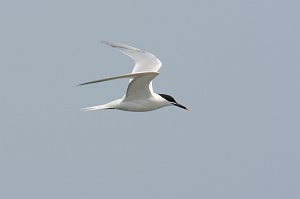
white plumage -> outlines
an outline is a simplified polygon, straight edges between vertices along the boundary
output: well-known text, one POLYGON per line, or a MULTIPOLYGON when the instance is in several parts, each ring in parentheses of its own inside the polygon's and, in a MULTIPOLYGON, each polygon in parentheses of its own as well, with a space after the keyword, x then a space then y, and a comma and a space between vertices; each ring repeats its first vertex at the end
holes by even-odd
POLYGON ((158 71, 162 64, 159 59, 152 54, 131 46, 122 43, 102 41, 102 43, 106 44, 112 47, 116 48, 122 52, 127 55, 135 61, 135 65, 133 69, 132 73, 124 75, 116 76, 98 80, 87 82, 78 85, 84 85, 117 79, 124 78, 129 78, 129 84, 125 95, 121 99, 115 100, 106 104, 84 108, 83 110, 88 111, 108 109, 116 109, 126 111, 141 112, 150 111, 171 105, 174 105, 182 108, 188 110, 187 108, 180 104, 175 101, 173 97, 165 94, 157 94, 153 92, 152 84, 152 80, 159 74, 158 71))

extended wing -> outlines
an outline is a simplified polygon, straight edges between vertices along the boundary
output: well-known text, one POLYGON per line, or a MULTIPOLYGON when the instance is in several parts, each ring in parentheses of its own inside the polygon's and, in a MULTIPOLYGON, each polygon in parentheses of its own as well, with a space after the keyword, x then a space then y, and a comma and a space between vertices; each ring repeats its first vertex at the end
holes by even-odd
POLYGON ((116 42, 101 41, 106 44, 112 47, 116 48, 127 55, 135 61, 135 65, 132 74, 121 75, 93 81, 87 82, 78 85, 83 85, 97 83, 116 79, 125 78, 130 78, 128 87, 126 92, 125 99, 139 99, 144 98, 151 97, 153 92, 152 81, 159 73, 157 72, 162 65, 159 59, 152 54, 141 50, 137 48, 124 44, 116 42))
POLYGON ((146 73, 137 76, 132 79, 129 84, 126 93, 124 101, 125 100, 130 100, 128 101, 149 98, 153 95, 152 82, 152 80, 160 73, 153 72, 146 73))
MULTIPOLYGON (((147 76, 154 76, 153 78, 159 74, 158 72, 141 72, 139 73, 128 74, 124 75, 116 76, 111 77, 98 80, 91 81, 79 84, 78 86, 90 84, 102 82, 112 80, 124 78, 133 78, 133 81, 136 77, 147 76)), ((149 84, 151 81, 148 83, 149 84)))
POLYGON ((137 48, 124 44, 116 42, 101 41, 101 42, 110 46, 116 48, 122 52, 127 55, 135 61, 135 65, 133 70, 132 73, 145 72, 157 72, 162 65, 161 61, 152 54, 148 52, 143 51, 137 48))

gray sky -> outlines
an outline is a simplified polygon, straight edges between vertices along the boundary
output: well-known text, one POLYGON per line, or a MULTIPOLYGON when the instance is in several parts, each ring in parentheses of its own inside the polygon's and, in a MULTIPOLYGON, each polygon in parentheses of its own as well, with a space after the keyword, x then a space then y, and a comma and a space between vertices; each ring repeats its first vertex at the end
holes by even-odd
POLYGON ((135 0, 113 1, 17 1, 1 0, 0 5, 0 87, 1 91, 0 134, 0 198, 19 199, 88 198, 161 199, 204 198, 209 199, 300 198, 300 136, 300 59, 299 2, 290 0, 208 1, 139 1, 135 0), (96 42, 102 39, 123 42, 153 53, 162 60, 163 66, 154 82, 155 91, 172 95, 181 103, 190 108, 191 113, 171 106, 153 112, 135 113, 116 111, 80 112, 79 108, 105 103, 123 96, 128 80, 119 80, 77 88, 76 84, 99 78, 127 73, 132 70, 133 62, 127 57, 116 50, 96 42))

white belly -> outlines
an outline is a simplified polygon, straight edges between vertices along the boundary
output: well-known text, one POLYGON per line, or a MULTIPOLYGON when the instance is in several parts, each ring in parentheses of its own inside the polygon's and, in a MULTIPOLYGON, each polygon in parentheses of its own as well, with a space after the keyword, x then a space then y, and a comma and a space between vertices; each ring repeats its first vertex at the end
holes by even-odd
POLYGON ((116 109, 122 110, 124 111, 141 112, 152 111, 166 106, 169 105, 162 101, 146 100, 136 100, 134 101, 122 101, 116 109))

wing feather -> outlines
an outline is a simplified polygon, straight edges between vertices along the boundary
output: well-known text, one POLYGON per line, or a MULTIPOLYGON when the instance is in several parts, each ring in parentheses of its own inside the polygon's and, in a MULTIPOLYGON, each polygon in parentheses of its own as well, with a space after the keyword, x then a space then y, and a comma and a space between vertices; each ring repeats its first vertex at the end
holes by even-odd
POLYGON ((133 78, 131 82, 129 83, 124 100, 132 100, 148 98, 152 96, 153 95, 152 82, 152 80, 160 73, 146 73, 141 75, 140 75, 133 78))
POLYGON ((112 47, 116 48, 122 52, 127 55, 135 61, 135 65, 133 70, 132 73, 143 72, 157 72, 160 68, 162 65, 161 61, 152 54, 131 46, 124 44, 116 42, 101 41, 101 43, 108 45, 112 47))
POLYGON ((117 79, 126 78, 130 78, 129 84, 126 93, 124 100, 134 100, 148 98, 153 95, 152 80, 159 74, 158 71, 162 65, 161 61, 152 54, 148 52, 143 51, 137 48, 124 44, 116 42, 100 41, 103 43, 112 47, 116 48, 134 60, 135 64, 134 68, 131 74, 110 77, 98 80, 83 83, 78 85, 78 86, 96 83, 117 79))
POLYGON ((142 72, 140 73, 128 74, 117 76, 110 77, 98 80, 91 81, 79 84, 76 86, 80 86, 89 84, 98 83, 106 81, 118 79, 125 78, 134 78, 139 76, 148 75, 155 75, 155 76, 159 74, 158 72, 142 72))

